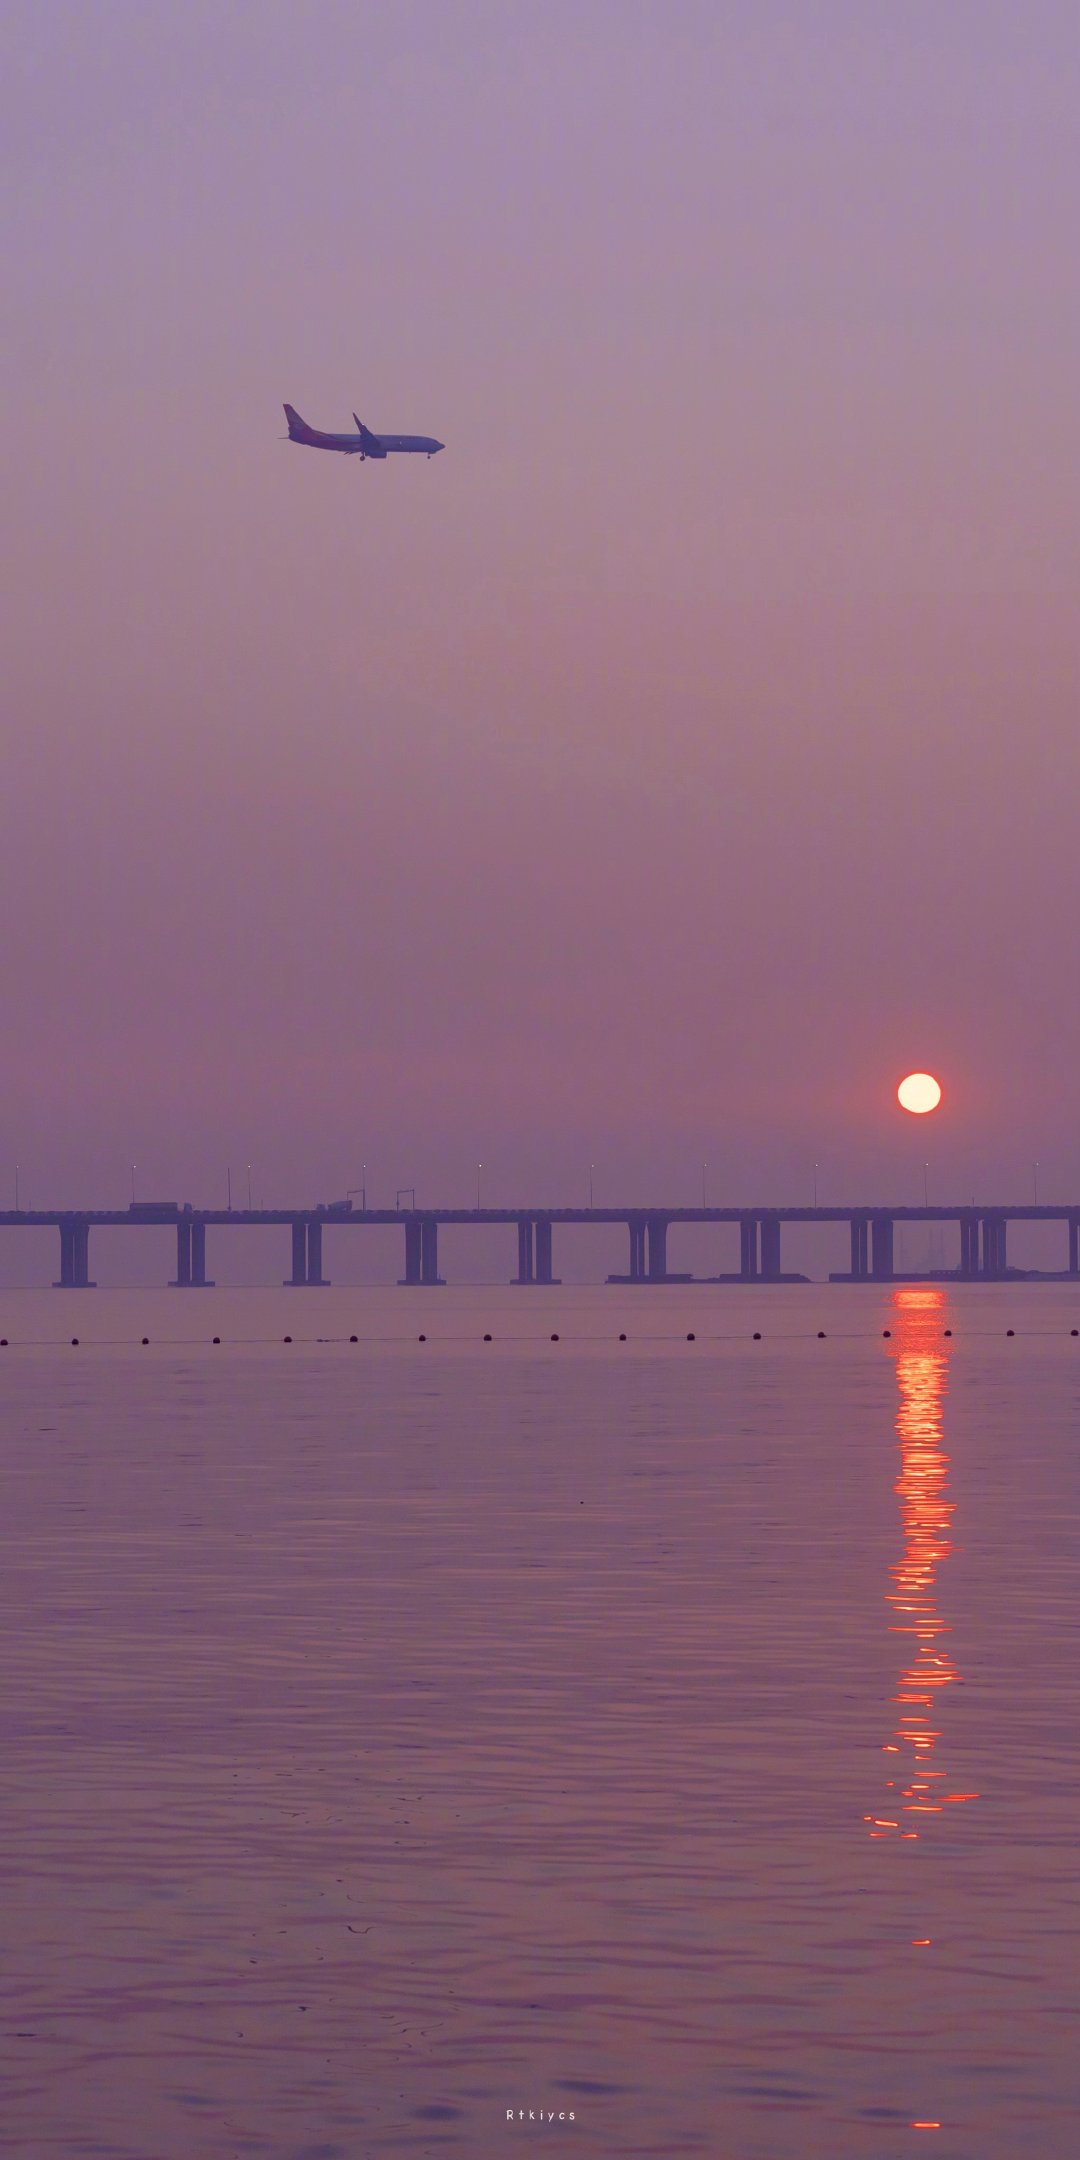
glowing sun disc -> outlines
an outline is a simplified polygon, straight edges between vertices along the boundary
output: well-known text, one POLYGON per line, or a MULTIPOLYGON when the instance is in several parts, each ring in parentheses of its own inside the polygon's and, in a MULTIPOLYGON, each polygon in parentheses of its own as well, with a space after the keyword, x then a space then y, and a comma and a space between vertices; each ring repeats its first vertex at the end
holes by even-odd
POLYGON ((942 1091, 940 1084, 931 1074, 918 1072, 909 1075, 902 1080, 897 1089, 897 1097, 901 1107, 913 1114, 925 1114, 935 1109, 941 1101, 942 1091))

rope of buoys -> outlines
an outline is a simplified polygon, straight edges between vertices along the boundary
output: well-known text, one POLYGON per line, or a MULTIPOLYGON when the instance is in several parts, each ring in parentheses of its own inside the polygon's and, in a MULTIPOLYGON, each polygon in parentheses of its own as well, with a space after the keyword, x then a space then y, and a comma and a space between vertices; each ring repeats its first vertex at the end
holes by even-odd
MULTIPOLYGON (((415 1337, 394 1334, 302 1337, 286 1334, 281 1337, 243 1336, 230 1339, 234 1347, 271 1347, 275 1344, 323 1347, 402 1344, 413 1340, 422 1345, 432 1340, 445 1345, 464 1345, 477 1339, 470 1334, 445 1334, 432 1338, 422 1331, 415 1337)), ((145 1334, 140 1337, 66 1338, 26 1338, 23 1342, 0 1335, 0 1349, 19 1348, 45 1349, 64 1346, 94 1348, 157 1347, 164 1350, 192 1349, 207 1345, 207 1337, 153 1338, 145 1334)), ((830 1339, 825 1329, 818 1329, 815 1336, 780 1330, 770 1338, 774 1342, 794 1343, 831 1340, 853 1343, 895 1339, 895 1331, 887 1326, 875 1337, 852 1331, 834 1333, 830 1339)), ((748 1339, 739 1332, 700 1336, 696 1330, 688 1330, 683 1337, 667 1334, 641 1334, 633 1339, 640 1343, 661 1346, 678 1342, 735 1345, 748 1339)), ((627 1331, 619 1331, 614 1338, 591 1333, 567 1336, 553 1330, 546 1339, 554 1344, 564 1340, 597 1346, 614 1340, 623 1345, 631 1340, 627 1331)), ((1002 1331, 1006 1339, 1057 1340, 1057 1329, 1019 1330, 1011 1326, 1002 1331)), ((540 1344, 544 1337, 524 1334, 507 1334, 498 1338, 505 1343, 519 1345, 540 1344)), ((968 1341, 1001 1339, 999 1330, 973 1329, 962 1331, 968 1341)), ((940 1332, 944 1340, 956 1339, 956 1329, 947 1326, 940 1332)), ((763 1330, 753 1330, 748 1340, 758 1343, 765 1339, 763 1330)), ((493 1331, 485 1331, 479 1340, 490 1345, 496 1338, 493 1331)), ((216 1334, 208 1339, 211 1346, 223 1346, 224 1338, 216 1334)), ((1080 1326, 1069 1327, 1068 1337, 1080 1340, 1080 1326)))

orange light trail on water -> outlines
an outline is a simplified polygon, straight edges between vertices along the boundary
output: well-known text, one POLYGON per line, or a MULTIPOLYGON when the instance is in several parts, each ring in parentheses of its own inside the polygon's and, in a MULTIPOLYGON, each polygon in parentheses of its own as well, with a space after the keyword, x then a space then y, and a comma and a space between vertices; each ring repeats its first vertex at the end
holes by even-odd
POLYGON ((902 1287, 893 1292, 895 1323, 888 1342, 896 1367, 899 1400, 896 1421, 901 1463, 895 1486, 900 1505, 904 1549, 892 1568, 887 1600, 892 1611, 891 1632, 915 1638, 893 1696, 899 1712, 892 1737, 882 1751, 908 1758, 907 1776, 887 1779, 886 1790, 899 1793, 899 1819, 865 1816, 871 1837, 891 1831, 907 1839, 920 1836, 909 1818, 940 1814, 945 1803, 959 1804, 978 1797, 977 1793, 933 1793, 929 1783, 947 1775, 932 1760, 942 1733, 930 1714, 941 1709, 943 1693, 960 1678, 945 1639, 951 1632, 938 1603, 938 1575, 953 1550, 954 1505, 948 1487, 949 1461, 943 1445, 943 1408, 947 1390, 949 1351, 942 1327, 947 1294, 936 1287, 902 1287))
MULTIPOLYGON (((888 1805, 897 1810, 896 1816, 863 1815, 869 1838, 915 1842, 933 1832, 928 1818, 942 1815, 945 1807, 978 1798, 976 1793, 943 1791, 949 1775, 934 1758, 942 1738, 941 1718, 949 1687, 960 1678, 947 1641, 952 1631, 939 1604, 939 1574, 953 1550, 954 1503, 948 1485, 949 1463, 943 1440, 950 1347, 942 1327, 945 1293, 935 1287, 905 1288, 894 1291, 895 1325, 888 1338, 896 1369, 898 1396, 896 1424, 900 1461, 894 1488, 900 1504, 902 1551, 891 1567, 886 1599, 891 1612, 890 1632, 910 1639, 900 1652, 903 1663, 894 1688, 894 1729, 880 1751, 896 1759, 885 1766, 896 1774, 882 1778, 888 1805)), ((943 2128, 939 2118, 911 2117, 910 2128, 930 2134, 943 2128)), ((929 1886, 918 1869, 909 1888, 923 1900, 929 1886)), ((910 1936, 910 1948, 932 1948, 933 1936, 910 1936)), ((907 1924, 924 1925, 931 1915, 915 1908, 907 1924)))

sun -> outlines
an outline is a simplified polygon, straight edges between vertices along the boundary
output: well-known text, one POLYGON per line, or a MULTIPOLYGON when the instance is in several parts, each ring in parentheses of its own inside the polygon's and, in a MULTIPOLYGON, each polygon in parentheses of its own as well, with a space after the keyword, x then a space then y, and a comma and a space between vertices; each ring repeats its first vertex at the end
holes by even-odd
POLYGON ((897 1097, 901 1107, 910 1113, 918 1115, 926 1114, 936 1109, 942 1098, 942 1087, 935 1077, 926 1072, 915 1072, 904 1078, 897 1087, 897 1097))

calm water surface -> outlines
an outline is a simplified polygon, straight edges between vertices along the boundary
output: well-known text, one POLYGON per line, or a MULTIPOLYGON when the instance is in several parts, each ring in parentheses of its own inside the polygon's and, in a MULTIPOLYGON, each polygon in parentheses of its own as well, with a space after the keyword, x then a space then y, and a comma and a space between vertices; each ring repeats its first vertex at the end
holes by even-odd
POLYGON ((529 2144, 580 2154, 770 2160, 1073 2158, 1080 2148, 1077 1939, 1077 1606, 1080 1297, 1064 1288, 893 1289, 1 1294, 5 1654, 2 2027, 6 2152, 23 2160, 356 2159, 370 2154, 501 2156, 529 2144))

